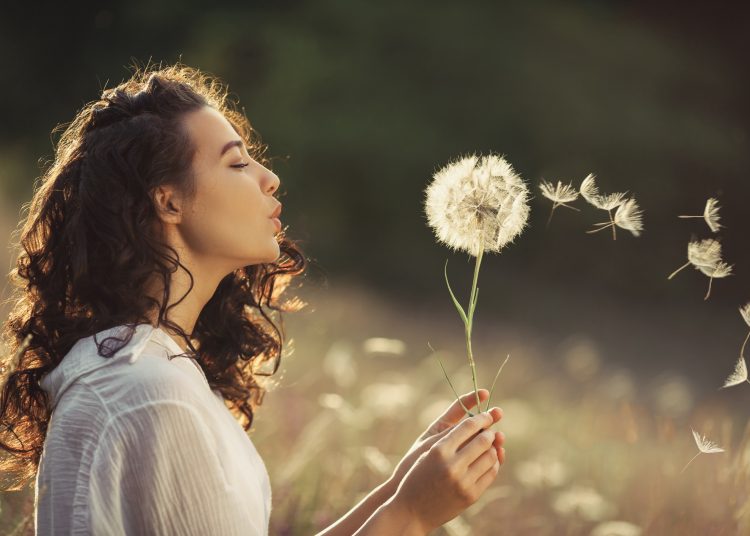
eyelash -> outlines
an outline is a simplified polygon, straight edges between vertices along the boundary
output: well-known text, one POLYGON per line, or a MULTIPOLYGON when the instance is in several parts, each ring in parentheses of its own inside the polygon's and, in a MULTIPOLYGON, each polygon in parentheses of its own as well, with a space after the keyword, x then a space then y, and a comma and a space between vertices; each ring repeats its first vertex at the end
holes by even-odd
POLYGON ((232 165, 229 167, 239 168, 243 168, 248 166, 250 164, 246 163, 243 163, 239 164, 232 165))

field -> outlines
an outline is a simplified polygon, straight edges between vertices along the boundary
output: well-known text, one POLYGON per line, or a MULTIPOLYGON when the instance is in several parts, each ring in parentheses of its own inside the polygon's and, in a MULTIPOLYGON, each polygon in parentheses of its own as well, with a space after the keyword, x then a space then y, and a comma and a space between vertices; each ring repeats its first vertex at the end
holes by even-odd
MULTIPOLYGON (((478 313, 474 344, 480 386, 488 388, 497 367, 509 352, 511 356, 500 378, 492 401, 506 414, 496 427, 505 432, 507 460, 494 484, 475 505, 436 533, 451 535, 633 535, 637 534, 726 535, 750 532, 750 430, 740 409, 747 399, 744 385, 701 399, 682 375, 663 375, 646 379, 633 370, 608 363, 601 346, 580 333, 551 343, 542 335, 478 313), (683 467, 698 451, 690 431, 691 425, 727 450, 723 453, 699 455, 681 474, 683 467)), ((427 317, 424 310, 389 302, 358 286, 342 283, 305 291, 301 296, 310 304, 304 311, 284 318, 288 339, 281 365, 249 434, 267 465, 273 487, 272 535, 312 534, 336 519, 385 478, 426 425, 452 401, 452 393, 428 344, 437 351, 459 393, 471 390, 471 375, 465 358, 460 322, 449 305, 427 317)), ((2 496, 3 533, 8 533, 33 511, 32 490, 2 496)))

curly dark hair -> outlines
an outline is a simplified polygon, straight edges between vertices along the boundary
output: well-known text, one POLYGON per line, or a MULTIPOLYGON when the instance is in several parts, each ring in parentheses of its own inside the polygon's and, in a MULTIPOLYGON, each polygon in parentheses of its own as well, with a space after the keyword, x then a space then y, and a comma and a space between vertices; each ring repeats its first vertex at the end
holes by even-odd
MULTIPOLYGON (((33 198, 22 208, 29 211, 17 227, 19 257, 8 278, 15 284, 11 313, 3 326, 2 341, 8 352, 0 362, 7 378, 0 394, 0 445, 8 454, 0 463, 0 472, 13 477, 7 491, 22 489, 37 472, 51 412, 47 393, 38 384, 42 376, 58 365, 77 340, 123 323, 131 327, 150 321, 148 314, 158 307, 158 324, 168 326, 183 339, 203 369, 212 389, 219 389, 233 414, 247 432, 252 426, 254 409, 262 403, 267 385, 259 376, 272 376, 279 368, 284 336, 282 312, 297 311, 308 304, 297 297, 280 302, 280 295, 295 276, 301 274, 309 262, 297 245, 285 237, 285 230, 275 235, 281 252, 277 261, 243 267, 225 276, 200 314, 190 336, 168 319, 169 275, 182 267, 193 278, 174 250, 162 241, 152 190, 161 184, 174 184, 190 197, 196 192, 191 163, 195 148, 181 122, 184 114, 208 105, 221 112, 241 137, 253 158, 269 168, 265 145, 219 78, 178 62, 167 66, 136 66, 129 80, 102 92, 100 98, 83 106, 71 122, 56 126, 52 133, 64 130, 55 147, 55 157, 35 182, 33 198), (164 292, 161 301, 147 295, 145 288, 154 276, 162 279, 164 292), (281 331, 264 310, 264 305, 280 314, 281 331)), ((102 349, 109 338, 97 344, 100 357, 110 357, 118 348, 102 349)), ((126 345, 134 331, 122 341, 126 345)))

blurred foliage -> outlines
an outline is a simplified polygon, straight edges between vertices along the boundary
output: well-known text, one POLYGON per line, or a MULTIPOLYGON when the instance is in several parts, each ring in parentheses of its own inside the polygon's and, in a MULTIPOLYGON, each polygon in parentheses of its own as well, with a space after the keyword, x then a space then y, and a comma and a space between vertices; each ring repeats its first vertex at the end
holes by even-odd
MULTIPOLYGON (((50 130, 55 124, 70 120, 79 106, 126 77, 129 61, 183 61, 222 76, 270 147, 282 184, 285 221, 326 273, 360 278, 389 290, 416 296, 442 291, 440 266, 448 251, 435 245, 422 212, 423 191, 433 172, 456 156, 474 151, 503 153, 535 190, 531 229, 497 261, 509 275, 544 281, 544 287, 584 283, 600 286, 603 293, 625 293, 660 302, 679 293, 700 294, 704 280, 685 276, 668 287, 661 276, 680 264, 690 234, 707 235, 703 227, 675 219, 676 214, 700 211, 707 196, 718 196, 727 230, 723 237, 727 256, 741 274, 750 256, 742 241, 748 166, 748 75, 737 31, 748 25, 747 7, 717 13, 632 2, 377 2, 322 0, 315 2, 227 2, 211 6, 195 1, 52 4, 32 13, 13 6, 0 20, 0 53, 7 77, 0 90, 0 179, 3 189, 19 202, 29 198, 38 157, 51 157, 50 130), (602 191, 631 191, 645 211, 646 232, 640 240, 626 235, 614 245, 605 236, 584 234, 599 213, 561 214, 547 233, 543 229, 548 204, 538 193, 538 179, 573 181, 577 185, 588 172, 597 173, 602 191)), ((715 299, 736 302, 748 275, 720 282, 715 299)), ((507 293, 507 284, 498 277, 486 277, 482 288, 507 293)))

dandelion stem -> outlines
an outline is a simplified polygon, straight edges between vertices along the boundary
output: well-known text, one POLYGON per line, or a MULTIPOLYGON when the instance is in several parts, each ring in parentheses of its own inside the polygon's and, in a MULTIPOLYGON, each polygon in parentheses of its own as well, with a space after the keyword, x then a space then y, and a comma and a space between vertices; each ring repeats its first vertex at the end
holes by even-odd
POLYGON ((690 218, 704 218, 704 216, 702 215, 681 215, 677 217, 680 218, 686 219, 690 218))
POLYGON ((546 224, 546 228, 548 228, 551 221, 552 217, 554 213, 555 208, 558 206, 557 203, 554 203, 551 210, 546 224))
POLYGON ((480 246, 479 252, 476 258, 475 267, 470 297, 470 302, 468 308, 468 318, 465 327, 467 352, 472 373, 472 377, 475 393, 477 407, 481 409, 476 376, 476 366, 473 357, 471 343, 471 334, 473 323, 473 317, 475 309, 477 293, 477 283, 479 270, 484 250, 483 246, 480 246))
POLYGON ((613 240, 616 240, 616 228, 614 220, 612 216, 611 209, 607 211, 612 225, 613 240))
POLYGON ((593 233, 598 232, 607 228, 614 225, 613 223, 606 223, 602 224, 596 224, 594 225, 599 225, 601 226, 597 229, 587 231, 585 232, 589 234, 593 233))
POLYGON ((711 291, 713 277, 710 277, 709 279, 709 283, 707 292, 704 298, 704 301, 708 299, 710 295, 711 291))
POLYGON ((670 280, 678 273, 682 270, 690 265, 690 262, 687 263, 676 270, 671 274, 668 276, 668 280, 670 280))
POLYGON ((701 453, 702 452, 698 452, 683 468, 680 472, 680 473, 684 472, 687 467, 689 466, 692 461, 698 457, 701 453))
POLYGON ((748 334, 745 339, 741 348, 740 355, 740 357, 744 359, 744 351, 747 344, 748 340, 750 340, 750 332, 748 332, 748 334))

